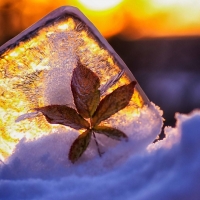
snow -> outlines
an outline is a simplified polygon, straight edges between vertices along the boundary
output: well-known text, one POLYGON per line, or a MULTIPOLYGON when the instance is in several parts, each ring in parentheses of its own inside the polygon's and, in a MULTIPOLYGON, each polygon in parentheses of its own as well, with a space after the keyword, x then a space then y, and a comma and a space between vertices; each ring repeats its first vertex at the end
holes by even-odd
MULTIPOLYGON (((2 199, 47 199, 51 200, 56 199, 62 200, 63 199, 73 200, 80 199, 99 199, 107 200, 114 199, 118 200, 125 199, 133 199, 142 200, 157 199, 168 200, 179 199, 186 200, 190 199, 194 200, 198 200, 200 195, 200 185, 199 181, 200 175, 200 150, 199 146, 200 140, 200 110, 196 110, 188 115, 176 114, 177 123, 175 128, 167 127, 165 129, 166 138, 141 150, 131 154, 121 162, 111 167, 107 166, 105 160, 112 160, 112 155, 119 153, 115 151, 107 151, 102 158, 94 158, 87 161, 83 160, 71 166, 66 166, 66 161, 62 160, 62 147, 67 141, 67 136, 62 133, 52 135, 35 142, 26 144, 25 140, 21 142, 15 156, 7 163, 1 165, 0 195, 2 199), (37 165, 39 159, 46 165, 37 165), (51 146, 54 142, 54 148, 51 146)), ((113 148, 122 151, 127 146, 125 144, 113 148)))
POLYGON ((152 104, 151 106, 142 108, 137 116, 133 117, 132 118, 130 123, 129 120, 125 121, 126 117, 121 114, 113 119, 112 128, 120 116, 124 122, 124 126, 121 122, 116 128, 126 133, 128 137, 129 142, 121 141, 117 141, 109 138, 103 135, 96 134, 96 135, 101 151, 104 152, 102 159, 98 155, 96 145, 94 139, 92 139, 91 143, 86 151, 75 165, 69 161, 67 155, 68 155, 70 146, 80 133, 78 131, 70 128, 66 129, 62 126, 55 125, 54 132, 34 140, 29 140, 26 136, 18 143, 14 152, 5 162, 6 165, 3 166, 1 177, 4 179, 16 178, 14 179, 29 178, 42 178, 47 179, 51 177, 54 178, 60 178, 64 176, 75 175, 82 175, 80 176, 88 175, 92 176, 97 175, 111 171, 117 166, 119 166, 130 157, 144 149, 155 139, 158 133, 160 133, 162 125, 162 118, 159 116, 163 114, 157 107, 152 104))

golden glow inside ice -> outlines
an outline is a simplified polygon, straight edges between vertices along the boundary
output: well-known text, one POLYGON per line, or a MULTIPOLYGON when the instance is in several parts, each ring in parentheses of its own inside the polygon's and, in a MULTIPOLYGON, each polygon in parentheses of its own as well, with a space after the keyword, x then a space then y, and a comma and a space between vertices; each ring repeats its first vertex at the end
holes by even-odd
MULTIPOLYGON (((33 140, 45 135, 49 134, 53 131, 55 126, 48 124, 43 116, 38 116, 34 118, 28 119, 18 122, 15 121, 18 117, 26 113, 32 112, 34 108, 52 104, 66 104, 73 105, 73 99, 70 87, 71 75, 73 70, 76 65, 76 58, 80 58, 81 62, 93 71, 98 74, 102 85, 118 74, 121 70, 107 50, 102 47, 91 35, 84 27, 80 21, 70 18, 66 18, 40 29, 28 39, 19 43, 16 47, 9 49, 0 56, 0 159, 4 160, 14 151, 15 147, 20 140, 25 137, 29 140, 33 140)), ((138 108, 143 107, 143 100, 138 91, 136 89, 129 106, 119 113, 124 115, 131 120, 134 113, 138 115, 138 108)), ((131 82, 130 78, 124 74, 120 80, 107 91, 108 94, 120 86, 131 82)), ((119 119, 115 123, 120 123, 119 119)))

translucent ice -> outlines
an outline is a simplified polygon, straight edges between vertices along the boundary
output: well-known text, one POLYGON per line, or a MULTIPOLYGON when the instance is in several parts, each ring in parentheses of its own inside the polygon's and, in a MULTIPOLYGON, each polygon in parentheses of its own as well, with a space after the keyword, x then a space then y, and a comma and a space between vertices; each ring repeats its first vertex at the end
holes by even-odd
MULTIPOLYGON (((31 166, 32 171, 55 168, 59 166, 71 166, 71 163, 67 160, 67 156, 70 146, 79 133, 71 128, 60 125, 52 125, 47 122, 43 116, 33 112, 33 108, 56 104, 69 106, 75 108, 70 85, 73 70, 76 66, 78 60, 92 71, 97 74, 100 79, 102 93, 101 100, 106 95, 110 93, 118 87, 129 83, 135 79, 125 64, 96 29, 80 11, 72 7, 62 7, 54 11, 32 26, 5 44, 0 49, 0 148, 0 153, 1 159, 9 163, 16 159, 26 167, 31 166)), ((150 103, 148 99, 138 84, 137 84, 129 105, 102 123, 117 128, 125 132, 129 138, 129 142, 125 143, 121 142, 117 142, 104 136, 98 136, 98 140, 101 145, 101 149, 105 152, 102 159, 99 158, 93 140, 87 150, 81 158, 79 162, 87 162, 90 160, 100 159, 101 166, 105 166, 109 168, 115 164, 121 162, 132 154, 146 148, 147 145, 152 142, 159 133, 162 126, 162 122, 161 113, 157 107, 150 103)))

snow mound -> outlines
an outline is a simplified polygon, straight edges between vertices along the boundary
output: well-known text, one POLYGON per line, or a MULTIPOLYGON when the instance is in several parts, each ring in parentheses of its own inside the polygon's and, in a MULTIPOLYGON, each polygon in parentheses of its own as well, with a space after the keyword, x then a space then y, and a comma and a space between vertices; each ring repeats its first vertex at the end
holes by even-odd
POLYGON ((17 146, 14 152, 6 161, 2 168, 2 173, 1 177, 4 179, 12 179, 41 178, 45 179, 65 177, 73 175, 86 176, 94 176, 111 172, 117 167, 122 165, 131 157, 139 152, 144 151, 149 144, 153 142, 162 127, 162 118, 159 116, 163 113, 152 104, 151 106, 146 106, 140 110, 140 114, 135 116, 133 122, 128 125, 119 124, 117 128, 125 132, 128 136, 129 141, 117 141, 109 138, 103 135, 95 134, 100 145, 100 149, 105 154, 100 158, 97 152, 97 147, 93 138, 88 148, 77 162, 73 165, 68 159, 68 154, 71 145, 78 135, 78 131, 71 129, 67 133, 62 129, 58 129, 53 133, 44 136, 36 140, 29 140, 25 138, 22 139, 17 146))
POLYGON ((1 170, 0 193, 1 199, 34 199, 41 200, 66 199, 70 200, 83 199, 102 199, 107 200, 114 199, 118 200, 127 199, 147 200, 152 199, 160 199, 165 200, 174 199, 189 200, 187 199, 198 200, 200 195, 200 185, 199 181, 200 177, 200 150, 199 146, 200 140, 200 110, 197 110, 188 115, 176 114, 177 123, 175 128, 169 127, 165 128, 166 138, 158 143, 149 145, 145 150, 132 153, 125 159, 111 168, 106 162, 106 154, 111 160, 115 148, 123 148, 126 144, 120 144, 106 151, 105 155, 101 159, 97 157, 90 160, 84 159, 75 165, 66 167, 67 163, 63 158, 65 154, 62 149, 64 145, 68 140, 64 133, 54 134, 35 142, 27 144, 24 140, 19 144, 18 148, 9 163, 1 165, 1 170), (44 165, 33 164, 39 159, 44 165), (36 144, 35 157, 32 157, 34 153, 30 154, 34 149, 36 144), (52 144, 57 147, 52 149, 52 144), (52 166, 57 169, 57 171, 52 169, 52 166), (37 178, 40 173, 41 178, 37 178), (51 152, 47 152, 50 148, 51 152), (44 170, 40 167, 43 166, 44 170))

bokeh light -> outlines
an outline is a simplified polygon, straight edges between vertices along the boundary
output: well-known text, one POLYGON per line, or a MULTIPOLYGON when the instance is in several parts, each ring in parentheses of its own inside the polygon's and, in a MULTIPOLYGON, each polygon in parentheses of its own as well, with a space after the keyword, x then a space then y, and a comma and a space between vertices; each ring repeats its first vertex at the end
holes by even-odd
POLYGON ((101 11, 106 10, 112 8, 119 4, 119 3, 123 1, 124 0, 103 0, 99 1, 83 0, 79 0, 80 2, 81 3, 87 7, 88 8, 92 10, 98 10, 96 11, 103 10, 101 11))
POLYGON ((55 1, 51 0, 32 0, 28 1, 22 0, 19 1, 5 0, 0 2, 0 24, 1 28, 0 37, 0 44, 11 38, 40 19, 53 10, 61 6, 65 6, 70 5, 79 8, 92 22, 97 27, 104 37, 108 38, 115 35, 119 35, 126 39, 133 39, 145 37, 181 36, 194 35, 200 35, 200 2, 196 0, 161 0, 163 1, 155 0, 134 0, 136 1, 128 0, 101 0, 97 1, 81 0, 59 0, 55 1))

